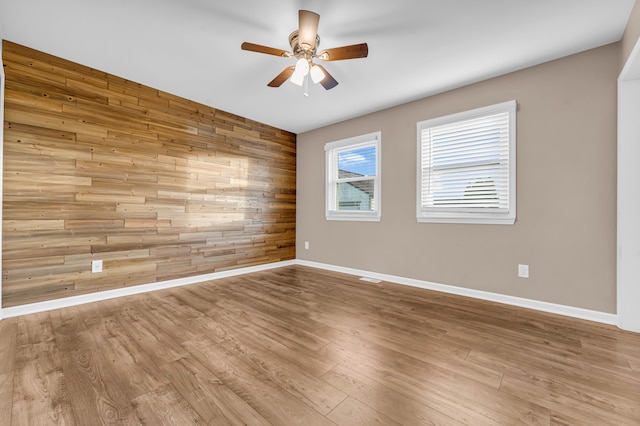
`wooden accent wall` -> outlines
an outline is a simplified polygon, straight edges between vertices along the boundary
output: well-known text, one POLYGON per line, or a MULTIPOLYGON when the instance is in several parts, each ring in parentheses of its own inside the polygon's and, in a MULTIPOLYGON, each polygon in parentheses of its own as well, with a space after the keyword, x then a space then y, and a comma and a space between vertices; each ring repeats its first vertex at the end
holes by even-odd
POLYGON ((279 261, 295 258, 296 156, 295 135, 6 41, 3 42, 3 60, 6 74, 4 140, 3 249, 3 303, 5 307, 279 261), (103 273, 91 274, 91 259, 103 259, 103 273))

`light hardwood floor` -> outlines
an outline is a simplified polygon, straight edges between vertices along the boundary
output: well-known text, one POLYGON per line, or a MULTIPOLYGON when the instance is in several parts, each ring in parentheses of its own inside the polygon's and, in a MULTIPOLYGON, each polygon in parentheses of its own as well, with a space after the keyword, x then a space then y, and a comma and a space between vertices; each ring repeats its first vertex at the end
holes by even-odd
POLYGON ((0 425, 198 424, 409 425, 429 424, 446 425, 524 424, 545 425, 640 425, 640 334, 624 332, 609 326, 387 283, 369 284, 354 277, 300 266, 296 266, 0 321, 0 425))

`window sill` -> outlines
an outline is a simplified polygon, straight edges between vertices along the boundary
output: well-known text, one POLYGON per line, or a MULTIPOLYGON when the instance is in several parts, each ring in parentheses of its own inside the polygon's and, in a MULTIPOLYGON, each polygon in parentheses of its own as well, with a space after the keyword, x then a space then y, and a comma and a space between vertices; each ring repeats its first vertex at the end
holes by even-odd
POLYGON ((417 220, 420 223, 439 223, 462 224, 489 224, 512 225, 515 223, 515 217, 468 217, 463 218, 461 217, 456 218, 454 217, 432 217, 428 218, 424 217, 418 217, 417 220))
POLYGON ((377 216, 369 215, 365 216, 361 215, 347 215, 341 214, 343 215, 327 215, 325 220, 338 221, 360 221, 377 222, 381 221, 381 217, 376 215, 377 216))

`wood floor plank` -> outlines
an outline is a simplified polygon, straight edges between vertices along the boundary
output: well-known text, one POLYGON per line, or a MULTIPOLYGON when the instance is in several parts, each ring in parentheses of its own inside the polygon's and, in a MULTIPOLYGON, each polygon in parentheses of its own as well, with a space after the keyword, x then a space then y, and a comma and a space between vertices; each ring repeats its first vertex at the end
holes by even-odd
POLYGON ((537 401, 537 403, 554 411, 566 413, 583 421, 591 421, 598 418, 605 425, 607 417, 621 424, 631 424, 640 422, 640 404, 632 399, 621 398, 606 392, 601 391, 596 388, 587 388, 576 386, 561 379, 533 377, 513 377, 506 374, 501 385, 501 390, 510 394, 537 401))
POLYGON ((110 366, 110 369, 119 380, 120 386, 126 394, 135 397, 152 392, 169 382, 159 370, 155 363, 138 343, 128 335, 124 329, 114 317, 108 315, 100 322, 95 322, 90 326, 89 331, 95 340, 100 342, 101 355, 110 366))
POLYGON ((256 321, 261 317, 265 317, 269 319, 274 318, 285 320, 286 319, 290 326, 294 327, 298 330, 309 332, 321 326, 319 323, 294 315, 282 308, 271 304, 262 300, 255 298, 248 294, 244 288, 239 287, 232 289, 227 289, 223 288, 215 291, 218 296, 223 295, 223 300, 212 298, 211 290, 205 289, 200 293, 201 297, 210 298, 211 302, 208 312, 214 313, 219 311, 221 307, 229 306, 229 308, 244 313, 243 315, 250 316, 257 312, 256 321))
POLYGON ((74 396, 72 401, 75 414, 82 424, 135 424, 132 400, 134 396, 125 393, 126 388, 121 383, 124 378, 119 376, 110 369, 110 365, 103 359, 99 350, 95 348, 82 348, 64 355, 62 362, 64 375, 70 394, 74 396))
POLYGON ((487 321, 475 316, 466 316, 462 318, 457 316, 453 320, 443 316, 441 321, 446 321, 450 324, 447 333, 442 340, 456 342, 466 345, 469 339, 475 343, 475 347, 482 343, 477 338, 484 337, 485 346, 491 347, 491 339, 497 340, 500 345, 507 345, 515 348, 525 345, 532 350, 539 350, 541 355, 548 356, 566 355, 568 350, 579 351, 581 344, 579 339, 569 338, 564 339, 555 337, 551 334, 540 333, 537 328, 523 327, 516 323, 512 328, 506 328, 497 321, 487 321))
POLYGON ((183 397, 208 424, 223 425, 227 424, 268 425, 269 423, 245 401, 236 394, 208 369, 199 362, 191 357, 187 357, 161 367, 183 397))
POLYGON ((619 373, 604 375, 603 371, 591 369, 585 366, 585 361, 568 363, 564 360, 560 362, 541 361, 536 351, 500 351, 487 353, 479 351, 473 351, 468 358, 469 362, 485 365, 489 368, 500 371, 512 377, 520 377, 528 380, 533 378, 539 383, 546 383, 550 381, 558 381, 566 384, 567 388, 576 389, 576 394, 580 394, 580 389, 595 389, 598 394, 609 395, 608 399, 612 398, 625 400, 629 399, 636 402, 640 411, 640 383, 633 379, 628 371, 627 377, 621 377, 619 373))
POLYGON ((415 364, 413 368, 407 368, 400 363, 395 363, 395 357, 378 357, 374 354, 364 354, 332 344, 322 350, 329 356, 336 359, 349 370, 373 380, 398 393, 415 399, 429 407, 453 418, 469 419, 466 422, 485 424, 509 424, 516 423, 536 425, 548 425, 549 414, 548 410, 522 400, 501 394, 499 390, 451 372, 426 365, 415 364))
POLYGON ((419 340, 439 339, 446 333, 439 329, 436 330, 418 325, 407 327, 398 326, 398 321, 380 320, 377 315, 371 315, 363 314, 363 309, 351 309, 345 310, 344 306, 336 304, 323 304, 316 309, 309 312, 309 316, 319 322, 349 333, 353 332, 354 330, 379 336, 388 340, 398 342, 398 344, 419 340))
POLYGON ((614 342, 611 346, 607 346, 607 341, 603 339, 582 339, 582 347, 585 351, 580 353, 580 355, 587 358, 593 364, 602 368, 606 368, 610 373, 619 370, 623 375, 627 372, 630 364, 640 364, 640 348, 634 348, 629 345, 619 345, 614 342))
POLYGON ((362 375, 342 366, 337 366, 323 376, 326 381, 343 390, 353 397, 370 406, 375 406, 377 411, 402 424, 428 425, 451 424, 465 424, 456 420, 405 395, 396 392, 362 375))
MULTIPOLYGON (((217 318, 216 322, 208 322, 205 327, 218 332, 221 322, 228 321, 235 321, 238 325, 237 332, 247 340, 254 341, 266 350, 286 360, 311 375, 318 377, 330 370, 337 364, 333 361, 318 355, 317 351, 312 350, 305 344, 301 344, 299 339, 300 331, 294 334, 280 333, 276 332, 269 326, 270 322, 266 322, 267 328, 254 323, 255 317, 252 311, 248 316, 241 316, 218 312, 214 313, 210 311, 212 317, 217 318)), ((302 332, 304 342, 308 340, 307 332, 302 332)))
MULTIPOLYGON (((602 419, 596 417, 590 418, 583 418, 583 416, 577 418, 566 414, 567 413, 557 413, 553 412, 551 416, 550 426, 603 426, 602 419)), ((608 423, 613 425, 616 423, 608 423)))
POLYGON ((13 382, 14 375, 13 371, 8 373, 4 373, 0 374, 0 424, 5 425, 12 425, 12 404, 13 382))
POLYGON ((199 311, 189 304, 182 302, 176 297, 185 292, 182 292, 183 288, 177 288, 175 289, 171 289, 155 292, 150 295, 154 300, 163 302, 163 308, 170 312, 170 313, 174 319, 179 320, 187 321, 199 318, 203 318, 205 316, 204 312, 199 311))
POLYGON ((17 328, 16 343, 18 346, 28 344, 47 344, 54 339, 53 327, 51 323, 49 312, 43 312, 17 318, 17 328))
POLYGON ((375 284, 363 283, 354 276, 300 266, 292 266, 4 320, 0 321, 0 424, 9 426, 63 424, 251 424, 357 425, 390 424, 580 426, 640 424, 640 334, 622 331, 611 326, 384 282, 375 284))
MULTIPOLYGON (((202 293, 206 293, 206 286, 202 285, 197 288, 198 294, 194 294, 195 290, 187 287, 180 289, 184 291, 172 292, 171 296, 181 305, 190 307, 190 309, 194 310, 200 315, 205 315, 206 312, 211 309, 215 300, 213 301, 208 300, 200 295, 202 293)), ((216 299, 220 297, 218 294, 216 299)))
POLYGON ((324 346, 330 342, 316 334, 297 327, 288 322, 288 318, 283 316, 277 317, 264 314, 257 310, 250 307, 234 301, 229 301, 220 306, 216 305, 216 307, 208 311, 208 316, 221 319, 226 316, 233 315, 235 320, 243 323, 243 326, 252 326, 264 330, 268 330, 277 335, 282 339, 313 351, 324 346))
POLYGON ((233 323, 227 321, 222 324, 232 331, 219 343, 238 359, 244 362, 259 371, 275 383, 308 405, 324 415, 328 414, 332 410, 347 397, 345 393, 310 374, 287 359, 277 355, 254 341, 251 337, 242 333, 241 329, 235 328, 233 323))
POLYGON ((408 350, 405 345, 387 343, 387 339, 374 336, 365 332, 357 335, 342 333, 336 333, 332 342, 351 352, 361 353, 366 355, 383 357, 387 359, 394 359, 394 363, 399 364, 403 362, 413 366, 419 361, 431 366, 460 375, 495 388, 499 387, 503 374, 499 371, 475 364, 470 363, 463 359, 451 355, 451 351, 439 351, 437 345, 433 345, 430 340, 414 339, 415 345, 413 350, 408 350), (421 351, 414 348, 418 345, 422 346, 421 351))
POLYGON ((136 423, 146 425, 163 425, 172 426, 195 425, 203 425, 207 424, 182 397, 171 385, 166 385, 151 393, 142 395, 135 398, 133 402, 135 409, 136 423))
POLYGON ((77 425, 77 416, 71 402, 72 396, 68 386, 67 379, 62 368, 62 355, 58 351, 54 340, 18 346, 17 350, 12 403, 12 424, 16 425, 31 424, 54 425, 77 425))
POLYGON ((186 342, 185 346, 194 357, 204 364, 208 365, 219 378, 237 394, 241 397, 259 413, 270 422, 278 423, 286 420, 291 424, 309 425, 307 424, 329 425, 333 423, 321 414, 279 386, 259 371, 238 359, 215 343, 203 337, 202 340, 186 342))
POLYGON ((187 351, 175 341, 171 337, 167 332, 158 327, 143 314, 134 303, 132 303, 116 313, 115 316, 119 324, 131 338, 137 342, 145 351, 148 356, 158 365, 174 361, 187 355, 187 351))
POLYGON ((200 337, 202 333, 189 327, 187 322, 173 315, 172 311, 167 309, 164 303, 152 297, 139 300, 136 305, 146 318, 146 319, 162 329, 173 341, 180 343, 200 337))
POLYGON ((324 324, 311 318, 309 314, 313 310, 310 308, 305 308, 298 303, 284 303, 278 300, 278 294, 261 294, 259 285, 243 283, 244 285, 235 285, 232 287, 224 287, 219 290, 223 296, 235 301, 241 302, 248 307, 275 318, 286 318, 298 327, 298 328, 312 333, 318 329, 323 327, 324 324))
POLYGON ((58 350, 64 353, 69 353, 84 348, 93 348, 97 347, 97 343, 87 330, 86 326, 81 317, 78 309, 72 307, 62 310, 57 310, 50 312, 50 318, 53 332, 58 350))
POLYGON ((11 318, 0 321, 0 374, 4 374, 13 373, 14 369, 15 357, 17 342, 17 318, 11 318))
POLYGON ((399 426, 400 424, 358 400, 352 397, 348 397, 337 406, 327 417, 338 425, 349 426, 360 426, 378 425, 399 426))
MULTIPOLYGON (((384 327, 389 324, 394 324, 394 328, 397 334, 408 332, 413 335, 417 332, 438 339, 446 333, 446 328, 436 327, 429 323, 426 310, 416 310, 411 307, 407 307, 400 303, 397 296, 384 293, 376 294, 363 287, 360 282, 354 277, 349 286, 338 286, 326 288, 318 288, 317 286, 301 285, 296 281, 275 280, 274 285, 268 281, 261 286, 277 289, 285 285, 290 289, 296 289, 292 296, 294 302, 302 298, 313 305, 313 312, 331 312, 337 308, 350 314, 356 318, 364 316, 373 324, 384 327)), ((266 271, 266 274, 275 274, 271 271, 266 271)))

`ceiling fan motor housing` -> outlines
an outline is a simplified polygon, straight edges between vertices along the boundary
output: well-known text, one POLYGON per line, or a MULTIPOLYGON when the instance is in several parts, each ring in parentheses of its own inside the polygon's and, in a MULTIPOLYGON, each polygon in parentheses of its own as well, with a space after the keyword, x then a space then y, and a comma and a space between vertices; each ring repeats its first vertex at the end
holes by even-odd
POLYGON ((295 30, 290 34, 289 39, 289 43, 292 49, 293 55, 297 58, 305 58, 310 61, 312 58, 317 57, 316 53, 318 47, 320 43, 320 36, 316 34, 315 46, 308 46, 304 44, 302 46, 299 42, 299 31, 295 30))

